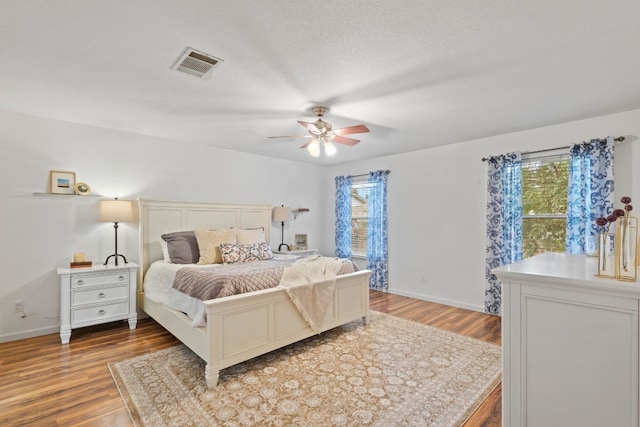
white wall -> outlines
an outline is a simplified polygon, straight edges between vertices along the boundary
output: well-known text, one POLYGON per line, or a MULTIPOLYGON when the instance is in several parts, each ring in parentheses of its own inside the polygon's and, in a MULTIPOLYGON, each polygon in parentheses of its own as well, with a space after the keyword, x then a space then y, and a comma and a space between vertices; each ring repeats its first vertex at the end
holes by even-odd
MULTIPOLYGON (((285 241, 292 242, 294 233, 308 233, 310 246, 330 255, 334 252, 334 176, 345 174, 358 174, 377 169, 390 169, 389 184, 390 292, 482 311, 484 290, 484 224, 486 164, 479 158, 509 151, 551 148, 594 137, 625 135, 628 140, 616 147, 616 194, 630 196, 640 205, 640 167, 631 168, 631 164, 640 165, 640 147, 636 141, 640 131, 640 109, 635 111, 404 154, 327 168, 201 146, 190 146, 156 138, 4 112, 0 112, 0 219, 2 283, 0 287, 0 342, 59 331, 59 295, 56 267, 67 265, 74 252, 85 252, 91 261, 100 262, 113 251, 113 228, 111 224, 97 222, 98 197, 37 196, 32 193, 48 191, 48 170, 75 170, 78 181, 89 183, 93 192, 109 197, 280 204, 311 209, 285 228, 285 241), (23 300, 27 318, 13 312, 15 300, 23 300)), ((132 261, 137 261, 137 223, 122 223, 119 232, 119 249, 132 261)), ((270 241, 275 248, 280 242, 280 225, 272 224, 270 241)))
MULTIPOLYGON (((389 292, 481 311, 484 306, 485 214, 486 198, 486 163, 481 161, 482 157, 518 150, 529 151, 570 145, 571 143, 609 135, 626 137, 626 141, 617 145, 615 150, 616 200, 625 195, 631 196, 637 209, 640 205, 640 144, 637 140, 640 133, 640 110, 471 141, 458 144, 336 166, 329 169, 326 179, 325 203, 332 212, 335 208, 334 197, 334 176, 359 174, 378 169, 389 169, 388 205, 389 225, 389 292)), ((327 216, 324 225, 325 247, 334 247, 334 225, 332 216, 327 216)), ((391 139, 389 144, 403 144, 391 139)))
MULTIPOLYGON (((102 262, 114 249, 113 224, 98 222, 98 197, 36 195, 32 193, 48 191, 49 170, 75 171, 79 182, 87 182, 95 194, 134 200, 138 197, 153 199, 280 204, 311 209, 285 226, 285 242, 293 243, 294 233, 307 233, 310 246, 320 247, 323 206, 321 202, 325 172, 323 167, 195 145, 190 146, 156 138, 5 112, 0 112, 0 200, 2 208, 0 220, 2 281, 0 288, 0 342, 59 331, 59 294, 56 267, 67 266, 74 252, 85 252, 94 263, 102 262), (27 317, 14 313, 14 302, 23 301, 27 317)), ((119 230, 119 252, 125 254, 130 261, 138 261, 137 248, 138 236, 137 223, 121 223, 119 230)), ((271 245, 276 248, 280 242, 280 224, 274 223, 271 229, 271 245)))

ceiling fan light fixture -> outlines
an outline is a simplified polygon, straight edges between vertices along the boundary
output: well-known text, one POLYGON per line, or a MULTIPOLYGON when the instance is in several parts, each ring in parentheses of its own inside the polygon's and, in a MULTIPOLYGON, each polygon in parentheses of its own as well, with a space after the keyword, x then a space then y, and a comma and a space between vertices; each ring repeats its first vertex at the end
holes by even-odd
POLYGON ((334 130, 332 124, 323 120, 323 115, 329 111, 328 107, 317 106, 312 108, 313 113, 318 117, 314 122, 309 122, 298 120, 297 122, 307 130, 310 135, 297 135, 271 136, 268 138, 288 138, 301 137, 312 138, 300 148, 306 148, 311 157, 319 157, 323 153, 329 157, 337 153, 337 149, 334 143, 350 146, 358 144, 361 140, 345 136, 360 133, 370 132, 366 125, 362 124, 350 126, 334 130))
POLYGON ((319 141, 315 138, 308 144, 307 149, 308 153, 313 157, 319 157, 320 155, 320 145, 319 141))
POLYGON ((325 153, 327 156, 331 156, 335 154, 337 151, 336 147, 328 140, 324 142, 324 149, 325 153))
POLYGON ((321 119, 318 119, 314 124, 321 134, 325 134, 332 131, 332 126, 330 123, 326 122, 321 119))

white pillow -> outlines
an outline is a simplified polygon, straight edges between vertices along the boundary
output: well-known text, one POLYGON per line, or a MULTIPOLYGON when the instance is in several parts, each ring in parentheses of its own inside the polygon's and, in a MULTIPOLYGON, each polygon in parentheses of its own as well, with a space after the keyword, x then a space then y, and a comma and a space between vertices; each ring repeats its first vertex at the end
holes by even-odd
POLYGON ((161 238, 160 243, 163 255, 163 259, 164 261, 169 263, 171 262, 170 255, 169 255, 167 242, 162 239, 161 238))
POLYGON ((263 228, 256 228, 252 229, 236 229, 237 244, 257 244, 261 243, 266 242, 266 239, 263 228))

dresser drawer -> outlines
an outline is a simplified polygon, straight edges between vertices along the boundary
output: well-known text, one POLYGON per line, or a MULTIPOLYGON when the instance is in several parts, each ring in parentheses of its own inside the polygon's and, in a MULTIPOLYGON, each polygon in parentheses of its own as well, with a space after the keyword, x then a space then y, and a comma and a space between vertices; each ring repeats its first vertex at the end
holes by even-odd
POLYGON ((108 272, 100 274, 93 273, 89 274, 81 274, 73 275, 71 279, 71 288, 78 288, 90 286, 102 285, 118 283, 128 283, 129 279, 129 271, 121 271, 119 272, 108 272))
POLYGON ((129 301, 124 301, 119 303, 101 305, 84 308, 72 309, 72 318, 71 320, 72 324, 91 322, 100 323, 102 320, 118 316, 126 316, 129 312, 129 301))
POLYGON ((120 286, 106 287, 99 288, 81 289, 72 291, 72 296, 71 303, 72 307, 89 304, 98 303, 104 303, 115 300, 126 299, 129 297, 129 290, 128 285, 124 285, 120 286))

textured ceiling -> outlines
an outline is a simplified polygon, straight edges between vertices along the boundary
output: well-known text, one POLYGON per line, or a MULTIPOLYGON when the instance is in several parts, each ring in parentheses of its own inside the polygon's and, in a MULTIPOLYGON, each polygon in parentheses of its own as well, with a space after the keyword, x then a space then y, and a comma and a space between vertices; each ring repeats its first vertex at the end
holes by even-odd
POLYGON ((0 0, 0 109, 55 119, 270 156, 327 165, 410 151, 558 123, 640 108, 640 1, 636 0, 484 0, 352 0, 298 1, 132 0, 0 0), (267 140, 270 135, 305 134, 296 120, 314 120, 308 109, 316 103, 332 108, 326 118, 336 128, 364 123, 372 132, 360 135, 362 142, 352 148, 339 146, 335 157, 314 159, 298 148, 305 139, 267 140), (225 59, 207 81, 169 69, 186 45, 225 59))

